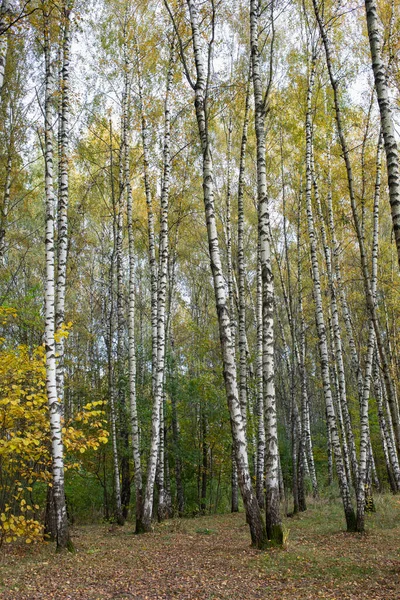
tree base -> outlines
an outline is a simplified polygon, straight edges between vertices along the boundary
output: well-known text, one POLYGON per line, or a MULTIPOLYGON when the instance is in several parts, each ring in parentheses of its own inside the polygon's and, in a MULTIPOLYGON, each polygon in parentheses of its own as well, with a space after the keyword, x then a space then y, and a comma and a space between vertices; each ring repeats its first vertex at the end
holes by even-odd
POLYGON ((285 537, 283 528, 282 523, 277 523, 271 527, 268 538, 268 547, 281 547, 284 545, 285 537))
POLYGON ((59 544, 57 542, 56 553, 60 553, 66 551, 70 552, 71 553, 75 553, 75 548, 71 539, 69 537, 66 541, 59 544))
POLYGON ((357 519, 354 510, 352 510, 347 512, 346 513, 345 517, 346 515, 347 532, 357 532, 358 530, 357 523, 357 519))

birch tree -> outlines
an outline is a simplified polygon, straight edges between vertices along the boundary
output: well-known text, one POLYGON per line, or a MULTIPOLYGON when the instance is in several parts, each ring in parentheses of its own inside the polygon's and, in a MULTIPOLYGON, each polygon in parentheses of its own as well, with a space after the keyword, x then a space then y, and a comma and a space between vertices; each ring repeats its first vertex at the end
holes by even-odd
POLYGON ((54 241, 55 201, 53 179, 52 109, 52 82, 51 59, 50 22, 49 8, 46 3, 42 1, 43 25, 45 72, 44 121, 45 198, 46 202, 46 226, 45 241, 46 263, 45 298, 45 335, 46 361, 46 389, 48 401, 51 435, 52 471, 53 475, 52 486, 56 517, 56 535, 57 549, 61 550, 65 548, 73 549, 69 534, 65 497, 64 478, 64 453, 61 418, 62 408, 57 392, 57 369, 55 335, 55 252, 54 241))
POLYGON ((197 3, 193 0, 186 0, 192 36, 192 43, 195 71, 195 79, 192 78, 184 53, 182 40, 179 36, 175 19, 168 3, 166 5, 179 39, 180 53, 188 83, 193 88, 196 118, 202 153, 202 165, 203 195, 209 247, 209 251, 213 280, 223 362, 225 387, 230 415, 233 442, 238 472, 239 486, 245 506, 247 522, 249 524, 252 542, 256 547, 263 548, 267 541, 265 527, 251 481, 247 450, 247 442, 238 393, 235 352, 232 342, 231 320, 222 270, 221 254, 216 223, 214 199, 214 179, 209 130, 208 96, 210 83, 213 46, 215 33, 215 6, 211 2, 211 36, 205 58, 200 35, 198 9, 197 3))
POLYGON ((281 544, 283 540, 283 533, 280 514, 279 502, 278 449, 275 390, 274 379, 274 324, 273 320, 274 294, 269 233, 269 210, 267 192, 266 156, 265 135, 265 123, 267 103, 272 81, 272 71, 274 32, 274 25, 273 2, 271 6, 271 43, 270 70, 267 88, 264 94, 262 88, 260 55, 258 45, 259 15, 260 5, 254 0, 250 1, 250 28, 252 72, 255 108, 255 126, 257 145, 257 183, 258 205, 258 230, 260 249, 260 258, 262 285, 263 337, 263 390, 266 425, 266 521, 268 539, 276 543, 281 544))
POLYGON ((352 213, 360 254, 360 260, 365 292, 366 304, 373 323, 382 370, 396 438, 397 448, 400 452, 400 425, 399 410, 396 398, 396 393, 392 375, 391 375, 388 357, 381 331, 376 305, 372 292, 370 274, 367 261, 365 245, 362 233, 360 221, 357 210, 355 187, 349 151, 343 125, 342 112, 340 108, 338 79, 334 75, 331 49, 325 24, 316 1, 313 1, 314 10, 325 52, 326 63, 334 98, 335 117, 338 135, 346 170, 347 184, 352 213))
MULTIPOLYGON (((55 321, 56 331, 61 332, 65 319, 65 301, 67 266, 68 236, 69 165, 69 118, 70 96, 69 82, 70 76, 69 72, 70 54, 70 24, 73 5, 72 1, 64 1, 61 10, 61 27, 62 31, 61 52, 62 64, 60 74, 59 125, 59 179, 57 225, 57 266, 56 289, 55 321)), ((64 401, 64 353, 65 337, 61 336, 56 344, 57 362, 57 390, 62 406, 64 401)))
POLYGON ((323 311, 320 272, 318 261, 314 219, 312 209, 312 96, 315 74, 315 64, 316 58, 314 53, 309 71, 307 95, 306 130, 306 208, 311 257, 313 285, 317 330, 318 334, 321 372, 326 409, 327 423, 335 457, 336 469, 342 498, 348 531, 354 531, 356 526, 354 510, 352 504, 349 486, 344 467, 334 408, 329 369, 329 356, 325 321, 323 311))
POLYGON ((10 9, 10 5, 9 0, 2 0, 0 8, 0 103, 2 100, 2 92, 4 81, 5 72, 7 55, 8 44, 7 21, 9 14, 10 9))
MULTIPOLYGON (((160 203, 161 209, 161 224, 159 250, 159 258, 158 279, 156 303, 156 349, 155 378, 153 375, 153 399, 152 430, 150 454, 148 465, 143 512, 143 526, 146 532, 151 529, 151 521, 153 509, 153 496, 160 442, 160 435, 162 427, 162 406, 164 386, 166 318, 165 312, 166 304, 166 290, 168 275, 169 246, 168 237, 168 218, 170 175, 171 166, 170 159, 170 138, 171 132, 170 97, 173 78, 173 45, 172 43, 166 86, 164 114, 163 168, 161 195, 160 203)), ((162 486, 159 502, 160 515, 164 518, 165 507, 164 502, 164 490, 162 486)), ((149 212, 149 229, 150 249, 152 248, 152 238, 155 234, 151 230, 151 212, 149 212)), ((150 202, 147 198, 150 192, 149 186, 147 166, 145 172, 147 172, 146 199, 149 208, 150 202)), ((144 135, 143 140, 144 152, 148 153, 147 141, 144 135)), ((152 313, 152 328, 154 328, 153 317, 152 313)), ((153 250, 150 250, 151 262, 153 250)), ((142 133, 143 131, 143 116, 142 118, 142 133)), ((164 469, 164 462, 160 468, 164 469)))
POLYGON ((399 153, 395 133, 393 117, 391 108, 388 82, 385 63, 383 58, 382 49, 382 39, 379 22, 376 0, 365 0, 366 18, 376 93, 380 112, 380 117, 385 149, 389 190, 389 198, 391 209, 394 235, 397 249, 398 260, 400 266, 400 178, 399 153))

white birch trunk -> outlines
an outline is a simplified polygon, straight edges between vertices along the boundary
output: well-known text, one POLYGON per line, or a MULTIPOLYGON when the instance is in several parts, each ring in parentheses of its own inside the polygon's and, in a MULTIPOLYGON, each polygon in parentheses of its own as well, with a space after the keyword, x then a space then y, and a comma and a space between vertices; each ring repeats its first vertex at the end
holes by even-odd
POLYGON ((125 92, 123 98, 123 132, 125 156, 124 161, 124 173, 127 207, 128 251, 129 274, 128 291, 128 349, 129 371, 129 402, 131 429, 132 449, 134 468, 135 498, 135 515, 136 519, 135 528, 136 533, 140 533, 142 529, 143 495, 143 480, 140 449, 140 438, 138 417, 136 384, 137 374, 135 328, 135 243, 133 223, 133 204, 130 167, 130 150, 129 135, 130 131, 129 112, 130 91, 129 64, 125 45, 124 49, 125 53, 125 92))
POLYGON ((9 0, 2 0, 0 11, 0 105, 2 101, 2 92, 4 81, 6 64, 8 47, 8 32, 6 31, 7 23, 7 17, 9 10, 9 0))
POLYGON ((250 93, 250 71, 246 91, 245 108, 239 162, 238 197, 238 246, 237 253, 238 275, 238 293, 239 315, 238 321, 239 347, 239 398, 243 417, 246 425, 247 407, 247 361, 248 355, 246 329, 246 310, 245 287, 245 267, 244 244, 244 180, 245 162, 248 132, 250 93))
POLYGON ((384 140, 388 177, 389 193, 394 235, 396 243, 399 265, 400 263, 400 184, 399 153, 395 133, 393 116, 391 110, 386 69, 382 54, 382 43, 376 0, 365 0, 366 15, 367 25, 375 84, 375 88, 379 105, 382 131, 384 140))
POLYGON ((266 543, 266 535, 265 528, 256 497, 253 489, 248 461, 247 443, 238 394, 235 354, 232 345, 231 326, 225 284, 223 276, 215 213, 214 198, 214 180, 208 126, 207 99, 210 70, 210 63, 207 70, 205 65, 201 46, 197 7, 195 0, 187 0, 191 26, 194 57, 196 73, 196 82, 193 87, 195 92, 195 110, 202 151, 203 163, 203 192, 211 267, 213 278, 224 370, 224 379, 231 424, 232 434, 238 473, 239 485, 245 507, 253 545, 263 549, 266 543))
MULTIPOLYGON (((369 401, 375 345, 375 334, 373 322, 371 321, 369 327, 365 365, 363 393, 362 400, 360 404, 360 464, 359 475, 357 485, 357 530, 362 533, 365 528, 364 519, 366 495, 365 490, 367 474, 367 465, 370 442, 369 420, 368 415, 369 401)), ((371 293, 376 303, 377 276, 378 272, 379 226, 379 208, 381 181, 381 171, 382 135, 380 132, 378 143, 376 162, 376 175, 373 214, 372 264, 371 273, 371 293)))
POLYGON ((111 430, 113 457, 114 490, 115 502, 115 514, 117 523, 122 526, 124 522, 122 511, 120 474, 118 450, 117 425, 117 419, 115 385, 115 378, 113 360, 114 308, 114 277, 116 257, 117 239, 117 213, 114 184, 114 178, 113 141, 112 122, 111 119, 109 123, 110 141, 110 174, 111 196, 113 211, 113 248, 110 263, 109 285, 110 301, 109 326, 108 347, 108 366, 109 388, 111 430))
POLYGON ((313 56, 309 77, 307 96, 306 131, 306 206, 308 230, 310 243, 314 297, 316 312, 316 320, 319 343, 320 361, 327 420, 336 464, 336 468, 344 509, 348 531, 353 531, 355 527, 355 515, 351 500, 349 487, 343 462, 333 402, 329 370, 329 356, 325 323, 323 309, 320 275, 317 252, 317 247, 311 199, 312 193, 312 95, 315 73, 315 60, 313 56))
MULTIPOLYGON (((349 451, 352 472, 355 482, 357 482, 358 476, 358 464, 355 441, 353 431, 347 400, 346 384, 341 331, 339 320, 336 291, 334 283, 331 257, 331 253, 325 227, 324 220, 315 171, 313 155, 311 156, 311 164, 314 192, 320 231, 327 272, 329 290, 330 294, 330 304, 332 324, 332 333, 334 349, 333 353, 336 364, 338 384, 338 398, 343 416, 346 440, 349 451)), ((348 480, 350 485, 351 479, 348 480)))
MULTIPOLYGON (((161 194, 161 213, 157 303, 157 352, 155 388, 153 403, 151 444, 143 509, 143 526, 146 531, 150 530, 153 507, 154 486, 157 467, 157 462, 161 439, 163 435, 162 403, 164 395, 165 348, 166 326, 166 308, 169 249, 168 226, 169 197, 171 166, 170 151, 171 126, 170 103, 170 96, 173 79, 173 61, 174 49, 171 45, 170 62, 167 77, 164 113, 163 175, 161 194)), ((159 515, 164 518, 166 510, 164 492, 164 485, 160 488, 159 509, 159 515)), ((164 471, 164 456, 162 454, 159 467, 164 471)))
POLYGON ((56 534, 57 549, 72 548, 72 544, 70 540, 66 508, 64 484, 64 452, 62 434, 61 405, 57 394, 56 375, 55 318, 55 255, 54 238, 55 200, 53 184, 53 151, 51 119, 52 115, 51 62, 50 30, 49 16, 43 4, 44 34, 45 82, 44 117, 45 151, 45 186, 46 208, 46 226, 45 239, 46 261, 45 300, 45 334, 46 366, 46 389, 48 401, 51 436, 52 478, 53 494, 56 513, 56 534))
POLYGON ((141 132, 143 151, 143 175, 145 191, 148 222, 148 233, 150 274, 151 288, 151 320, 152 342, 152 386, 153 398, 155 398, 156 392, 157 356, 157 314, 158 310, 157 277, 157 268, 155 238, 155 231, 153 205, 150 178, 150 153, 148 135, 148 128, 143 91, 141 60, 138 47, 136 47, 136 57, 139 97, 139 106, 141 122, 141 132))
POLYGON ((12 161, 11 148, 11 139, 8 153, 6 169, 6 173, 4 189, 3 203, 1 208, 0 223, 0 264, 4 264, 6 261, 6 238, 5 240, 10 201, 11 187, 12 161))
POLYGON ((318 485, 315 468, 312 443, 310 421, 308 392, 307 389, 307 377, 305 365, 306 351, 306 333, 303 306, 302 270, 300 250, 301 246, 301 227, 302 203, 301 201, 302 195, 300 192, 299 199, 297 230, 297 278, 298 308, 300 323, 300 335, 298 355, 298 365, 300 378, 301 394, 301 420, 305 451, 307 458, 312 485, 314 498, 318 498, 318 485))
POLYGON ((388 457, 387 466, 389 472, 390 468, 393 476, 396 489, 393 491, 400 491, 400 467, 395 445, 394 440, 386 419, 383 398, 383 389, 379 374, 379 368, 375 360, 374 371, 374 375, 373 379, 376 398, 378 409, 378 413, 381 431, 384 442, 384 449, 386 445, 388 457))
MULTIPOLYGON (((68 228, 69 170, 68 164, 69 128, 69 107, 70 103, 69 94, 70 29, 70 23, 71 3, 64 2, 62 9, 62 23, 63 27, 62 48, 62 63, 60 81, 60 109, 59 113, 60 125, 60 147, 58 216, 57 259, 56 298, 55 315, 55 323, 56 331, 60 331, 65 319, 65 300, 68 242, 68 228)), ((57 391, 64 411, 64 354, 65 338, 61 337, 56 344, 57 364, 57 391)))
POLYGON ((277 433, 276 401, 274 379, 274 288, 272 270, 269 231, 269 215, 267 191, 265 129, 266 109, 262 89, 260 57, 258 48, 259 6, 257 0, 250 0, 250 27, 252 72, 255 107, 255 126, 257 145, 257 182, 258 204, 258 233, 259 237, 262 284, 263 340, 263 388, 265 419, 266 449, 265 455, 266 509, 266 525, 268 539, 276 543, 281 544, 283 540, 283 533, 280 512, 279 481, 279 453, 277 433))
POLYGON ((400 451, 400 425, 399 410, 396 398, 396 393, 394 384, 390 369, 387 353, 381 332, 379 322, 376 306, 372 292, 370 277, 363 237, 358 216, 355 190, 349 151, 344 132, 340 107, 338 89, 338 82, 334 75, 329 39, 328 39, 325 26, 319 11, 317 0, 313 0, 314 9, 325 51, 326 60, 331 86, 333 91, 334 99, 335 114, 338 134, 343 156, 345 162, 349 195, 354 223, 360 252, 360 259, 366 298, 366 302, 374 327, 377 345, 389 404, 395 433, 397 449, 400 451))

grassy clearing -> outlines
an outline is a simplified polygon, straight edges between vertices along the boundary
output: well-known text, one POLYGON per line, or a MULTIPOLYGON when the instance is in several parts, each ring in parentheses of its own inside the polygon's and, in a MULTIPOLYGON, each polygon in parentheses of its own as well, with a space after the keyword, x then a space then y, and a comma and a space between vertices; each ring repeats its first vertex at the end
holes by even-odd
POLYGON ((34 547, 16 545, 2 550, 0 568, 0 600, 7 600, 98 600, 132 598, 153 600, 186 599, 210 600, 226 598, 231 600, 324 598, 337 599, 400 600, 400 499, 390 496, 376 497, 377 512, 368 516, 368 532, 364 535, 345 533, 341 504, 326 500, 311 502, 307 512, 284 521, 290 531, 286 549, 271 549, 263 553, 249 547, 249 535, 243 514, 203 517, 194 519, 172 520, 157 526, 153 533, 140 536, 134 535, 132 524, 121 528, 105 525, 78 527, 73 531, 77 554, 56 556, 50 543, 34 547))

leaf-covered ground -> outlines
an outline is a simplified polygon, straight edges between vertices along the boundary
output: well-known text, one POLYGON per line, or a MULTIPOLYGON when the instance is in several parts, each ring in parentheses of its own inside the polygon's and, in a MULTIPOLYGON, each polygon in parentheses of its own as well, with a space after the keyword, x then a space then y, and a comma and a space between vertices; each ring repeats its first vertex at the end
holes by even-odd
POLYGON ((324 501, 314 504, 304 515, 286 520, 286 526, 290 529, 288 546, 285 550, 271 549, 262 553, 249 547, 249 533, 242 514, 207 517, 169 522, 157 526, 154 533, 136 537, 130 524, 120 529, 109 525, 77 527, 72 530, 77 553, 56 555, 51 544, 35 546, 19 545, 2 549, 0 553, 0 600, 65 600, 146 599, 150 600, 185 599, 211 600, 216 599, 244 600, 261 599, 365 599, 400 600, 400 499, 386 496, 377 499, 377 513, 368 518, 368 532, 365 536, 344 533, 340 504, 324 501))

